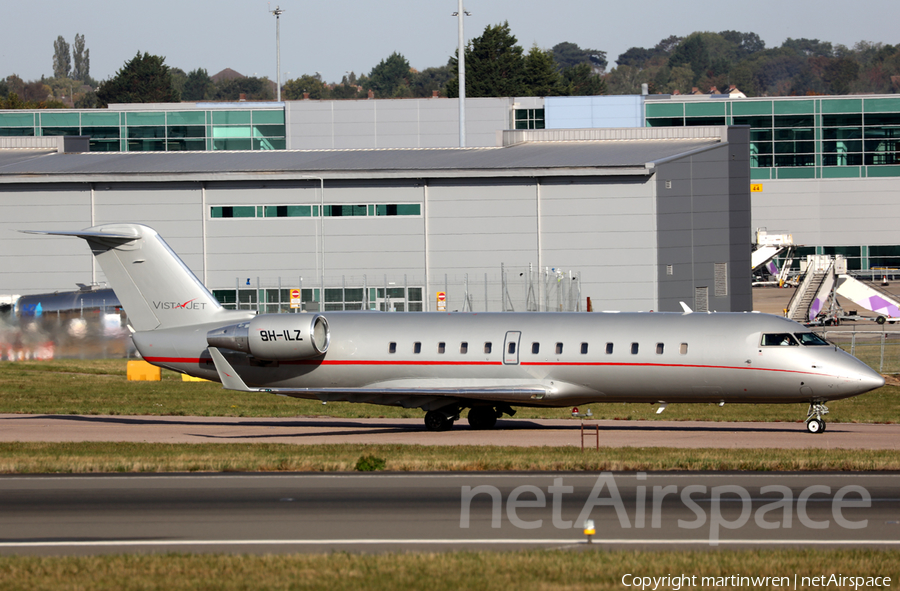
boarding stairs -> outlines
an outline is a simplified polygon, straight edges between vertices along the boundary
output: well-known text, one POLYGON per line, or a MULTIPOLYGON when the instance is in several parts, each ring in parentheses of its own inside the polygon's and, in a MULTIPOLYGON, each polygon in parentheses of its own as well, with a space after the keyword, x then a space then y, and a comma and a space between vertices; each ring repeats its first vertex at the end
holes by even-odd
POLYGON ((787 318, 802 323, 807 323, 815 318, 830 298, 835 279, 835 260, 831 257, 819 255, 809 255, 806 272, 791 300, 788 307, 787 318))

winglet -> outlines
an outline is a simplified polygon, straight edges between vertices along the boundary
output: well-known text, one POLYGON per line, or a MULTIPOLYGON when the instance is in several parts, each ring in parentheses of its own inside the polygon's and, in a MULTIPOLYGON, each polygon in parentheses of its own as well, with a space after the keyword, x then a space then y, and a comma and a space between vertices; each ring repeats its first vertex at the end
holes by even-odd
POLYGON ((685 302, 681 301, 679 302, 685 314, 690 314, 694 312, 692 310, 685 302))
POLYGON ((208 347, 211 356, 222 384, 225 389, 248 392, 253 391, 258 391, 248 387, 242 379, 227 361, 218 349, 214 347, 208 347))

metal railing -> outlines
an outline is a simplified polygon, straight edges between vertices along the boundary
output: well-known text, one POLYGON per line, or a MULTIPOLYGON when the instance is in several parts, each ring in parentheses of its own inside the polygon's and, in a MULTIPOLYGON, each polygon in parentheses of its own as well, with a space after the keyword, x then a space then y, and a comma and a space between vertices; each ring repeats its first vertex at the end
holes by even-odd
POLYGON ((900 332, 890 331, 825 331, 824 336, 827 340, 855 356, 875 370, 883 374, 900 373, 900 332))

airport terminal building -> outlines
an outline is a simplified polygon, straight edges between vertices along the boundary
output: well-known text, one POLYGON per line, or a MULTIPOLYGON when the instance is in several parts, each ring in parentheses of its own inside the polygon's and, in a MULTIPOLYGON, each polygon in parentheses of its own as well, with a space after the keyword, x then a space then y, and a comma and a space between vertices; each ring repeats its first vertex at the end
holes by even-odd
MULTIPOLYGON (((853 270, 900 266, 900 238, 894 205, 900 185, 900 99, 890 95, 744 98, 710 94, 678 95, 466 99, 467 149, 458 150, 458 101, 442 99, 116 105, 107 110, 0 111, 0 185, 6 230, 72 223, 81 226, 110 221, 142 221, 156 226, 224 302, 235 305, 284 301, 284 290, 302 287, 305 299, 329 308, 436 309, 438 292, 445 292, 447 309, 583 309, 589 296, 595 309, 678 310, 678 300, 717 310, 750 308, 743 299, 749 279, 741 269, 756 229, 792 234, 802 253, 843 254, 853 270), (86 136, 85 154, 54 154, 59 136, 86 136), (667 200, 678 191, 687 201, 667 200), (690 277, 679 267, 689 263, 690 277)), ((49 268, 44 259, 55 249, 78 256, 78 246, 41 246, 31 238, 6 231, 0 238, 4 293, 28 293, 102 279, 95 270, 49 268)))

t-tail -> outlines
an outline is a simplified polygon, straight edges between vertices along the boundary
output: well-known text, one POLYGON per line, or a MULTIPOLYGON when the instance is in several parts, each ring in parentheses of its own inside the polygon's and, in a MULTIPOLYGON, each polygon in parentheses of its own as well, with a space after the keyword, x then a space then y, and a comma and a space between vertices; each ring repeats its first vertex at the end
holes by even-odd
POLYGON ((139 224, 104 224, 78 231, 25 231, 29 233, 78 237, 86 240, 126 313, 135 332, 210 323, 226 319, 236 313, 224 309, 209 291, 165 242, 154 229, 139 224))

